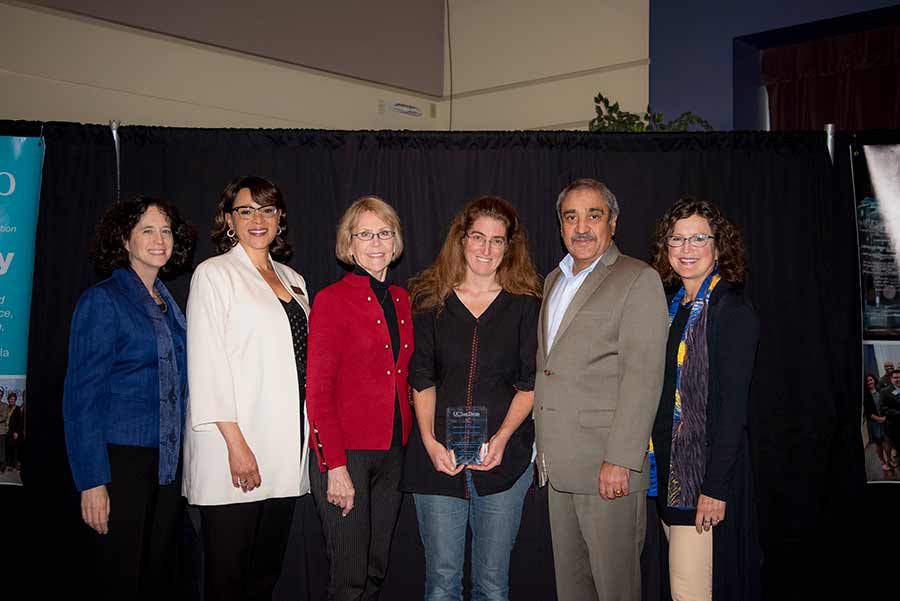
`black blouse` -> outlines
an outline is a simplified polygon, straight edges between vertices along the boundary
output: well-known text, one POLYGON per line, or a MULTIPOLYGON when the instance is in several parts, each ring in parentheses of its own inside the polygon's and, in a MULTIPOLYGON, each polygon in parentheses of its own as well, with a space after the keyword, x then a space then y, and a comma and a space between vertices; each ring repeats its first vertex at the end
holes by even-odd
MULTIPOLYGON (((488 410, 488 438, 496 433, 504 420, 516 391, 533 391, 536 370, 537 329, 540 301, 536 297, 501 292, 477 320, 453 292, 448 296, 442 311, 421 314, 414 317, 415 350, 409 364, 409 383, 417 392, 436 386, 434 437, 443 444, 446 438, 446 411, 448 407, 465 405, 471 367, 475 366, 472 381, 472 404, 486 406, 488 410)), ((424 447, 416 420, 414 419, 400 488, 407 492, 467 497, 464 473, 453 477, 436 471, 424 447)), ((534 439, 534 420, 526 419, 511 437, 505 449, 502 464, 487 472, 473 471, 473 479, 478 495, 495 494, 509 489, 530 464, 534 439)))

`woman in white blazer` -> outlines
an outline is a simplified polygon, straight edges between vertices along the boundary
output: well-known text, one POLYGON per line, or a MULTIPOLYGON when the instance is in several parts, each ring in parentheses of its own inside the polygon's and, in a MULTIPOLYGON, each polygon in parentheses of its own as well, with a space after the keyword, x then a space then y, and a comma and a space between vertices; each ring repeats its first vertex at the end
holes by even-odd
POLYGON ((272 259, 289 256, 285 200, 277 187, 263 178, 248 176, 229 183, 221 196, 212 236, 221 254, 198 265, 193 277, 187 308, 188 375, 191 398, 188 408, 183 490, 188 502, 199 507, 204 534, 205 599, 269 598, 280 574, 296 498, 309 492, 307 431, 305 411, 305 375, 308 302, 304 279, 289 267, 272 259))

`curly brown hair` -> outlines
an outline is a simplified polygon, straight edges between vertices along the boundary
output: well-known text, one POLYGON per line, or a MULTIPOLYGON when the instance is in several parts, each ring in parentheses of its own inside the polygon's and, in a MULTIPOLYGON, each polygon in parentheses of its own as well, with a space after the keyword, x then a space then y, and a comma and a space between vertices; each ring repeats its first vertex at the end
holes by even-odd
POLYGON ((542 290, 541 279, 537 273, 528 249, 527 238, 515 208, 508 201, 496 196, 484 196, 469 201, 454 218, 438 256, 434 263, 410 280, 409 289, 414 313, 418 314, 433 310, 440 312, 451 291, 463 281, 466 267, 463 246, 465 236, 478 217, 489 217, 504 223, 506 230, 507 247, 496 275, 501 288, 509 293, 530 295, 540 298, 542 290))
POLYGON ((191 268, 196 237, 195 229, 180 217, 178 210, 163 199, 145 195, 141 195, 132 200, 114 204, 107 209, 97 227, 91 251, 95 269, 100 273, 106 275, 116 269, 130 266, 129 254, 124 245, 145 212, 151 207, 159 209, 169 220, 173 235, 173 249, 172 256, 160 270, 162 276, 172 276, 191 268))
POLYGON ((664 285, 668 288, 676 286, 681 280, 670 264, 668 256, 669 250, 666 239, 672 232, 677 221, 698 215, 706 219, 710 226, 714 239, 715 249, 718 253, 718 265, 721 276, 726 280, 733 283, 742 283, 746 275, 744 248, 741 234, 737 227, 711 202, 690 197, 683 197, 667 210, 656 224, 652 265, 659 273, 664 285))
POLYGON ((269 253, 278 261, 287 261, 293 253, 292 245, 287 240, 288 228, 286 204, 282 192, 275 184, 264 178, 256 176, 243 176, 232 181, 224 189, 217 207, 211 232, 211 237, 220 255, 227 252, 239 242, 232 232, 232 236, 228 235, 229 228, 225 216, 233 211, 235 200, 241 189, 247 188, 254 202, 262 206, 275 205, 280 211, 280 216, 278 222, 279 232, 269 247, 269 253))

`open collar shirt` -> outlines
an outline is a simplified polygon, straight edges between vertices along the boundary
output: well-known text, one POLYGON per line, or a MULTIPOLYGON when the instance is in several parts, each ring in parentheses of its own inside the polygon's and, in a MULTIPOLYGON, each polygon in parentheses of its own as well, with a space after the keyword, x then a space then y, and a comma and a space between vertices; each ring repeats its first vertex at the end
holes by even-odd
POLYGON ((574 258, 568 253, 560 262, 561 277, 556 282, 549 296, 547 316, 547 353, 552 349, 554 340, 564 316, 573 298, 587 277, 595 268, 606 251, 588 266, 577 273, 573 275, 574 258))

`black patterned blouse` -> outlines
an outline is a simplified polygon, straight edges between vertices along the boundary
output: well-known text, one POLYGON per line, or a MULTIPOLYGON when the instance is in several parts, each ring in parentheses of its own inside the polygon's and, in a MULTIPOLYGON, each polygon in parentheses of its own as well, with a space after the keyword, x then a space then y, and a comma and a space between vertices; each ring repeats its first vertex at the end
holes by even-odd
POLYGON ((308 323, 306 315, 302 308, 296 300, 292 299, 288 302, 280 300, 289 319, 296 365, 301 408, 301 441, 305 435, 305 422, 303 406, 305 401, 306 387, 307 342, 308 334, 308 323))

